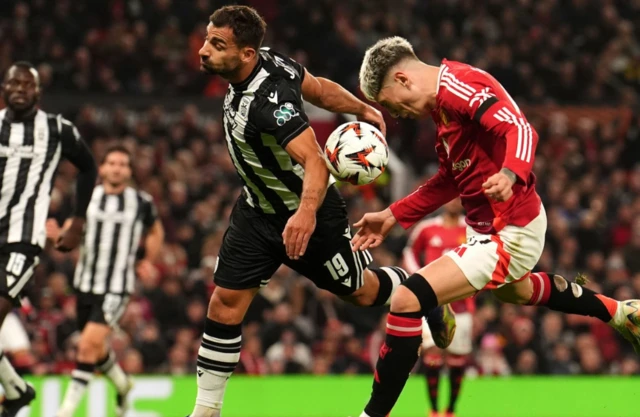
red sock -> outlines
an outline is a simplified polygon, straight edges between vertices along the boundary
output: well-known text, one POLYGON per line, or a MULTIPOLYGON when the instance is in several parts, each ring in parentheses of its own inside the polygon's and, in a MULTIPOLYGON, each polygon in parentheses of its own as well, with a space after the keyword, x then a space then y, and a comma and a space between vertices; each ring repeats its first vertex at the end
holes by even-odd
POLYGON ((617 309, 617 301, 588 289, 573 282, 570 283, 561 276, 551 273, 540 272, 529 275, 533 285, 533 293, 528 305, 543 305, 553 310, 565 313, 596 317, 607 323, 611 320, 617 309))

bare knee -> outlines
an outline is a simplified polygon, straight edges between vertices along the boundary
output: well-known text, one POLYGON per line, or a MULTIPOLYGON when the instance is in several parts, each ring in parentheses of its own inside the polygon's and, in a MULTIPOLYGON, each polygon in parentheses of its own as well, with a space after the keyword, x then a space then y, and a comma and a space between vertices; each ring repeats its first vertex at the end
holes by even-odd
POLYGON ((533 295, 533 288, 530 277, 523 280, 508 284, 492 291, 495 296, 500 300, 507 303, 524 305, 528 303, 533 295))
POLYGON ((401 284, 398 288, 393 295, 391 299, 391 311, 395 313, 404 313, 417 312, 421 310, 420 302, 415 294, 409 289, 401 284))
POLYGON ((77 358, 78 362, 87 363, 91 363, 95 364, 100 359, 104 349, 104 341, 93 340, 93 338, 86 334, 82 334, 78 343, 77 350, 78 348, 77 358))
POLYGON ((208 311, 208 318, 217 322, 230 325, 237 324, 242 322, 250 304, 258 289, 238 290, 233 290, 216 287, 210 300, 208 311))
POLYGON ((346 301, 357 306, 373 306, 377 298, 380 287, 379 281, 374 272, 367 269, 364 271, 363 286, 350 295, 342 298, 346 301))

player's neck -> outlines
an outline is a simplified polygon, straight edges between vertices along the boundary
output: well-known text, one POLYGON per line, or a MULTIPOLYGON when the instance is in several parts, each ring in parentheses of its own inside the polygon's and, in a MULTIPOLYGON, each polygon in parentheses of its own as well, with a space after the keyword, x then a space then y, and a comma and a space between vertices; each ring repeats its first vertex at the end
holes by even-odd
POLYGON ((451 214, 445 213, 443 216, 443 225, 446 227, 454 227, 458 225, 459 223, 459 216, 456 214, 451 214))
POLYGON ((253 73, 255 69, 259 63, 259 56, 257 55, 252 61, 251 63, 239 69, 237 73, 229 77, 228 81, 232 84, 240 84, 246 81, 253 73))
POLYGON ((105 181, 104 183, 103 181, 103 186, 105 194, 115 194, 115 195, 123 193, 127 186, 127 184, 126 183, 118 184, 117 185, 111 184, 105 181))
POLYGON ((431 110, 435 109, 437 105, 438 81, 440 70, 440 66, 434 66, 425 64, 425 91, 427 99, 427 105, 430 111, 431 110))
POLYGON ((7 117, 9 120, 19 122, 30 118, 36 113, 37 109, 38 108, 34 107, 33 108, 23 111, 15 111, 11 108, 7 108, 7 117))

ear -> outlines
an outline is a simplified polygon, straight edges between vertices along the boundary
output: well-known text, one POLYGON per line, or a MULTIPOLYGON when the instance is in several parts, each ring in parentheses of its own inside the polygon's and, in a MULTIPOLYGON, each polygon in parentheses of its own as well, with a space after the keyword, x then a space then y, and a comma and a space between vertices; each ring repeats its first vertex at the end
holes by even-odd
POLYGON ((402 72, 403 71, 399 71, 394 74, 394 81, 400 84, 404 87, 408 87, 410 86, 410 82, 409 78, 406 73, 402 72))
POLYGON ((255 49, 250 47, 246 47, 241 49, 241 60, 246 63, 250 61, 256 56, 256 52, 257 53, 255 49))

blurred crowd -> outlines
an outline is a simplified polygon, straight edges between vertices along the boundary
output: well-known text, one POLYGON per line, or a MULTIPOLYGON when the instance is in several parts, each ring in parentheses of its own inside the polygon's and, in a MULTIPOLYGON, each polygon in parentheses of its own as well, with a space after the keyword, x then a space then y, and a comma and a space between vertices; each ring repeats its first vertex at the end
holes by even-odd
POLYGON ((615 102, 627 95, 625 87, 640 88, 640 46, 637 41, 640 24, 640 2, 636 0, 432 0, 428 1, 410 0, 249 0, 234 2, 226 0, 59 0, 5 0, 0 3, 0 70, 5 70, 13 59, 26 59, 38 65, 48 90, 80 92, 154 94, 186 93, 216 95, 225 93, 220 80, 207 78, 199 73, 198 50, 202 45, 209 14, 216 8, 229 3, 245 3, 258 8, 269 24, 266 44, 294 57, 317 74, 331 77, 352 90, 356 87, 360 58, 366 48, 382 36, 399 35, 409 38, 420 57, 428 63, 438 63, 442 57, 471 63, 491 71, 515 97, 537 102, 592 103, 615 102))
MULTIPOLYGON (((421 57, 432 64, 443 57, 470 62, 491 71, 522 104, 546 104, 550 110, 529 116, 540 135, 535 171, 549 219, 546 247, 538 269, 560 273, 570 279, 585 273, 591 287, 619 299, 640 298, 640 165, 640 118, 633 116, 627 125, 615 119, 570 118, 549 103, 635 106, 634 88, 640 87, 640 49, 635 37, 640 27, 640 1, 532 0, 457 0, 349 1, 265 0, 253 2, 270 22, 269 44, 293 55, 313 73, 330 76, 355 91, 357 70, 363 50, 381 36, 397 34, 409 37, 421 57)), ((104 113, 89 104, 66 116, 74 121, 99 160, 110 143, 124 143, 134 154, 134 183, 153 196, 168 236, 154 274, 140 282, 112 342, 118 358, 128 373, 194 374, 216 258, 233 204, 239 193, 239 181, 229 157, 215 108, 205 117, 196 106, 186 105, 176 118, 158 105, 134 112, 120 105, 104 113)), ((204 0, 115 0, 109 1, 0 1, 0 70, 16 59, 29 59, 38 65, 49 92, 147 94, 222 94, 226 88, 220 80, 199 75, 197 54, 209 13, 224 2, 204 0)), ((239 372, 248 374, 283 373, 370 373, 384 336, 384 309, 352 308, 283 267, 258 295, 247 316, 239 372)), ((490 293, 477 295, 471 371, 486 375, 529 374, 640 374, 640 364, 627 344, 603 323, 587 318, 559 315, 548 310, 499 304, 490 293)), ((32 353, 21 355, 17 364, 23 372, 41 374, 69 372, 74 367, 75 333, 75 301, 68 285, 78 253, 64 254, 48 249, 28 295, 32 305, 19 310, 32 340, 32 353)), ((430 121, 390 122, 390 143, 413 168, 420 184, 433 169, 435 132, 430 121)), ((359 189, 342 184, 352 219, 387 206, 384 189, 359 189)), ((69 214, 75 169, 65 163, 60 168, 52 198, 51 216, 61 221, 69 214)), ((407 234, 399 229, 373 255, 377 265, 399 265, 407 234)))

